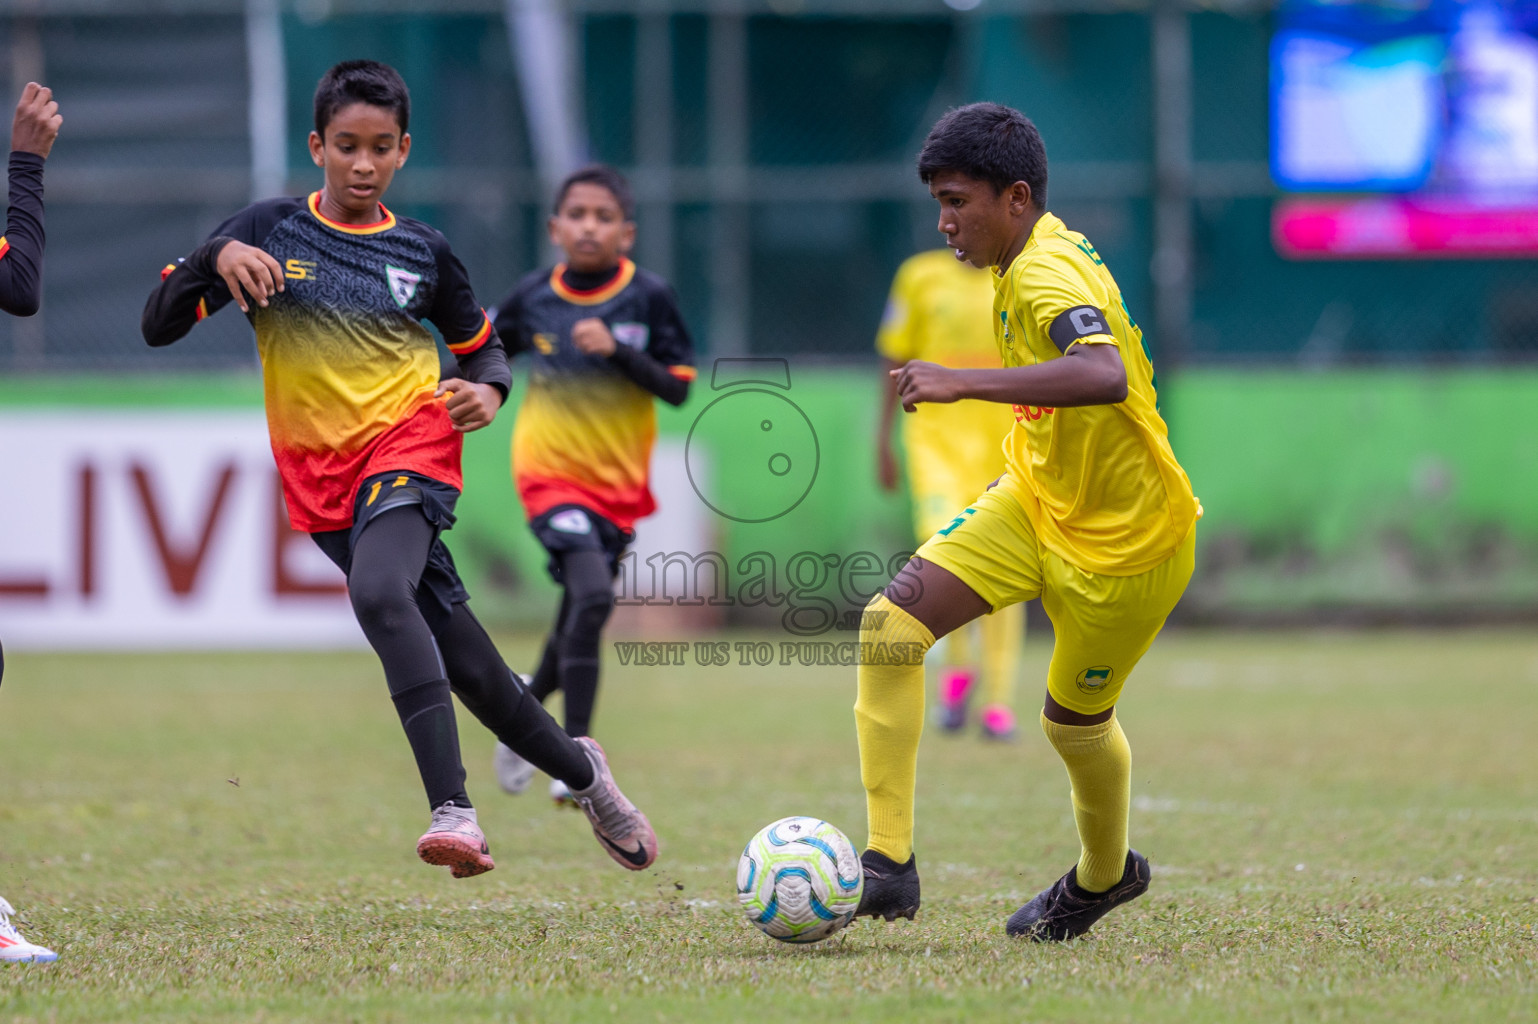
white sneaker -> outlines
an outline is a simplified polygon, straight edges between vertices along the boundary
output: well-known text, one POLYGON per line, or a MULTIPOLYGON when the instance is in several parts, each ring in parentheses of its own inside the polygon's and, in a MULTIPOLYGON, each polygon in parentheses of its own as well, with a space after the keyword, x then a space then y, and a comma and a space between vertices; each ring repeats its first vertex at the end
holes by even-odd
POLYGON ((589 737, 580 737, 576 742, 584 747, 594 771, 594 781, 585 789, 571 792, 570 796, 589 818, 595 835, 613 860, 628 869, 638 871, 650 866, 656 859, 658 850, 657 837, 648 820, 619 789, 614 781, 601 745, 589 737))
POLYGON ((9 917, 16 912, 5 899, 0 898, 0 962, 54 962, 58 957, 56 953, 44 947, 28 942, 11 922, 9 917))
POLYGON ((502 789, 509 794, 517 795, 526 791, 536 771, 535 767, 505 744, 498 742, 495 747, 493 765, 496 778, 502 789))
POLYGON ((551 800, 559 807, 576 807, 577 803, 566 783, 558 779, 552 779, 548 790, 551 800))

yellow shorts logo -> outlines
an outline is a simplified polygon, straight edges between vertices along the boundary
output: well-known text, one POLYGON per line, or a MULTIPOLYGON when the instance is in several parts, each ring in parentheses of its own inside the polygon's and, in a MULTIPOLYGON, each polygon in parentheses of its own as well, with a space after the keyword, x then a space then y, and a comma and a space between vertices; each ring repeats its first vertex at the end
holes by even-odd
POLYGON ((1103 690, 1110 682, 1115 672, 1110 666, 1095 666, 1083 670, 1077 677, 1076 684, 1080 691, 1089 694, 1096 694, 1103 690))

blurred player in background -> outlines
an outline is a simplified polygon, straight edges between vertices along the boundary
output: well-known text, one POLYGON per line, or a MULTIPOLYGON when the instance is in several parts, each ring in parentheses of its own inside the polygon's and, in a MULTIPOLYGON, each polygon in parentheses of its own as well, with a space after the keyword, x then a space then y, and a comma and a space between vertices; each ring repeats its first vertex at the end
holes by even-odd
MULTIPOLYGON (((44 243, 43 167, 63 122, 50 89, 34 83, 26 84, 14 114, 9 163, 9 208, 5 235, 0 236, 0 310, 19 316, 31 316, 40 309, 44 243)), ((58 958, 53 951, 26 941, 9 918, 15 912, 10 904, 0 897, 0 962, 50 962, 58 958)), ((0 649, 0 679, 4 671, 3 649, 0 649)))
POLYGON ((512 674, 467 604, 468 598, 440 533, 451 526, 460 489, 463 434, 489 425, 507 395, 511 378, 498 336, 474 297, 464 269, 441 234, 422 222, 395 217, 381 200, 409 152, 409 93, 396 70, 373 61, 348 61, 328 70, 316 90, 309 153, 324 173, 323 187, 306 198, 266 199, 235 214, 187 257, 166 268, 144 311, 142 329, 150 345, 168 345, 233 299, 256 330, 264 374, 269 429, 291 523, 304 532, 346 573, 351 601, 362 630, 383 663, 386 679, 427 793, 433 821, 416 846, 419 857, 465 878, 495 867, 466 790, 451 691, 502 741, 570 786, 610 857, 636 871, 655 859, 657 841, 646 818, 619 792, 597 743, 569 738, 512 674), (462 379, 440 380, 437 347, 422 319, 435 323, 460 364, 462 379))
MULTIPOLYGON (((512 436, 512 471, 530 528, 549 554, 548 572, 563 587, 560 607, 529 689, 541 702, 558 689, 564 693, 565 731, 578 738, 589 734, 599 683, 601 631, 612 609, 619 560, 634 536, 633 524, 657 508, 649 487, 650 459, 656 432, 654 396, 677 407, 685 401, 696 374, 692 342, 669 284, 627 258, 635 240, 634 203, 628 182, 612 167, 594 165, 573 173, 559 187, 548 227, 550 240, 566 257, 560 264, 528 274, 490 313, 510 355, 528 354, 531 378, 512 436)), ((496 774, 506 792, 522 793, 532 777, 533 766, 506 747, 497 748, 496 774)), ((567 786, 553 778, 549 795, 559 803, 568 799, 567 786)))
MULTIPOLYGON (((892 442, 892 427, 899 401, 891 373, 914 358, 953 368, 995 368, 1001 365, 991 326, 994 288, 989 274, 958 262, 950 249, 923 252, 905 260, 895 276, 875 347, 883 357, 882 392, 877 440, 878 476, 883 490, 896 490, 900 476, 892 442)), ((903 445, 917 541, 923 544, 1005 472, 1002 441, 1014 423, 1009 409, 1001 404, 971 401, 945 405, 928 403, 902 418, 903 445)), ((990 739, 1011 740, 1016 734, 1013 700, 1025 627, 1024 606, 1016 604, 985 616, 945 637, 938 687, 944 729, 957 732, 966 724, 968 699, 975 683, 981 682, 984 702, 980 718, 981 734, 990 739)))
POLYGON ((937 639, 992 610, 1040 596, 1056 632, 1040 726, 1066 766, 1082 855, 1067 873, 1007 919, 1008 934, 1055 942, 1081 935, 1109 910, 1147 891, 1149 862, 1128 845, 1131 753, 1114 709, 1123 687, 1182 594, 1191 575, 1199 504, 1171 449, 1145 344, 1108 270, 1090 242, 1048 211, 1046 150, 1034 125, 1016 110, 982 102, 950 111, 932 128, 919 157, 918 173, 940 205, 939 227, 959 261, 997 269, 993 322, 1003 369, 953 369, 915 359, 893 374, 903 408, 975 398, 1010 405, 1016 421, 1006 441, 1007 470, 1002 479, 929 540, 867 608, 860 637, 872 653, 859 668, 855 712, 870 828, 860 915, 911 918, 920 906, 920 886, 913 846, 916 756, 923 725, 924 677, 921 656, 937 639))
POLYGON ((37 312, 41 303, 44 242, 43 168, 62 123, 57 102, 53 100, 51 90, 36 83, 27 83, 14 114, 9 162, 9 204, 6 232, 0 239, 0 309, 17 316, 31 316, 37 312))
MULTIPOLYGON (((22 317, 33 316, 41 306, 44 241, 43 168, 63 121, 50 89, 34 83, 26 84, 14 114, 9 161, 9 185, 6 233, 0 236, 0 311, 22 317)), ((4 670, 3 649, 0 649, 0 679, 4 670)))

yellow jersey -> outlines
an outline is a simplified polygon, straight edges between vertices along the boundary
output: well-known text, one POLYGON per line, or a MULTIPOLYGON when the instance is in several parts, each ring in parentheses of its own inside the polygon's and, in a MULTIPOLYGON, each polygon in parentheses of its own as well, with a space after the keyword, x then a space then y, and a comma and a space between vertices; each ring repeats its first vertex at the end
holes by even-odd
POLYGON ((1118 347, 1126 370, 1128 393, 1123 403, 1060 409, 1015 405, 1014 425, 1005 443, 1008 484, 1021 499, 1042 545, 1069 563, 1092 573, 1116 576, 1138 575, 1168 560, 1186 539, 1202 510, 1186 474, 1174 457, 1158 407, 1154 372, 1144 340, 1103 260, 1082 234, 1068 230, 1058 217, 1044 212, 1017 258, 996 277, 993 327, 1004 366, 1028 366, 1059 358, 1074 344, 1111 344, 1118 347))
MULTIPOLYGON (((877 352, 896 363, 917 359, 955 368, 999 368, 1000 361, 989 315, 994 292, 992 275, 959 262, 949 249, 921 252, 904 261, 895 275, 876 343, 877 352)), ((1013 425, 1009 409, 999 403, 965 401, 947 404, 926 403, 900 419, 919 532, 925 536, 949 521, 1005 471, 1002 441, 1013 425)))

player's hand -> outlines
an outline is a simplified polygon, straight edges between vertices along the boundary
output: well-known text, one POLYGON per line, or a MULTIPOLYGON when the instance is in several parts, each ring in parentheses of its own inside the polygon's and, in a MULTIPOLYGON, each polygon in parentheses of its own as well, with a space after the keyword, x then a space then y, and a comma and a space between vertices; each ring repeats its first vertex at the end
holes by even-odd
POLYGON ((881 489, 886 492, 891 492, 897 489, 899 482, 899 470, 897 460, 889 441, 878 445, 878 482, 881 489))
POLYGON ((262 307, 266 307, 271 296, 284 290, 284 273, 277 260, 261 249, 233 239, 221 248, 216 260, 216 271, 224 281, 242 312, 249 312, 248 297, 262 307))
POLYGON ((440 382, 435 397, 448 396, 445 403, 454 430, 464 433, 480 429, 492 423, 502 403, 502 393, 492 385, 473 382, 457 378, 451 378, 440 382))
POLYGON ((905 411, 914 412, 917 404, 924 402, 943 403, 952 403, 963 397, 956 375, 953 371, 940 365, 919 360, 911 360, 900 368, 890 371, 900 401, 905 411))
POLYGON ((22 93, 14 115, 11 145, 12 151, 29 152, 46 159, 49 155, 62 123, 51 89, 29 81, 22 93))
POLYGON ((578 350, 586 354, 607 357, 615 352, 616 342, 611 332, 602 319, 595 317, 589 317, 578 321, 572 326, 571 335, 573 343, 578 350))

